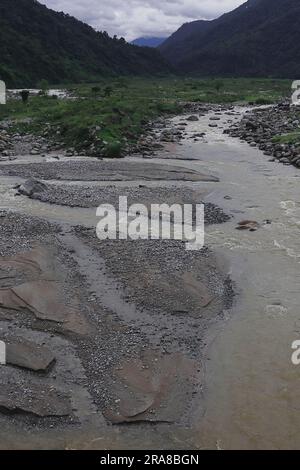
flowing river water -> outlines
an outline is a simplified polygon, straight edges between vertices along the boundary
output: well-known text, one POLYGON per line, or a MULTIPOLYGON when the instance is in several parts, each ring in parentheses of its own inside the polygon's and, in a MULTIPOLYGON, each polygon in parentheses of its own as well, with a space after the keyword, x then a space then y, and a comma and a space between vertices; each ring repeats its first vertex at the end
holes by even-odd
POLYGON ((205 447, 227 449, 237 448, 248 449, 271 448, 278 449, 300 447, 300 423, 299 402, 300 368, 291 363, 292 342, 300 338, 299 286, 300 278, 300 231, 299 170, 271 162, 260 151, 229 137, 223 139, 215 130, 208 138, 209 144, 196 144, 192 151, 200 157, 202 169, 207 168, 220 178, 220 183, 208 193, 207 200, 218 204, 234 217, 237 222, 245 218, 261 223, 269 221, 256 232, 236 230, 232 222, 208 230, 206 243, 211 247, 222 252, 229 261, 231 277, 235 283, 238 294, 230 319, 210 346, 208 352, 204 419, 200 421, 197 435, 205 447))
MULTIPOLYGON (((195 142, 187 138, 179 144, 168 144, 168 152, 163 151, 151 161, 183 166, 216 176, 220 179, 219 183, 190 183, 197 189, 205 190, 205 200, 216 204, 233 217, 230 221, 221 225, 208 227, 206 231, 206 245, 219 253, 233 282, 237 294, 231 311, 227 311, 227 321, 211 331, 211 339, 208 343, 205 360, 205 386, 202 406, 195 410, 191 427, 185 430, 176 428, 158 433, 153 445, 163 439, 180 442, 181 447, 188 443, 189 448, 204 449, 297 449, 300 445, 300 367, 292 364, 292 343, 300 338, 300 205, 299 194, 300 174, 298 169, 272 162, 256 148, 223 134, 224 127, 228 126, 228 115, 222 113, 217 129, 209 127, 210 114, 188 125, 187 134, 206 132, 205 140, 195 142), (262 226, 255 232, 235 230, 238 222, 245 219, 257 221, 262 226)), ((95 211, 90 209, 79 209, 45 204, 38 201, 14 198, 10 189, 15 178, 2 177, 0 183, 1 207, 20 210, 26 213, 68 223, 95 226, 95 211)), ((144 442, 138 441, 143 438, 132 430, 130 437, 137 440, 139 448, 147 448, 151 443, 143 435, 144 442)), ((246 110, 237 109, 239 119, 246 110)), ((178 123, 182 118, 177 116, 173 123, 178 123)))

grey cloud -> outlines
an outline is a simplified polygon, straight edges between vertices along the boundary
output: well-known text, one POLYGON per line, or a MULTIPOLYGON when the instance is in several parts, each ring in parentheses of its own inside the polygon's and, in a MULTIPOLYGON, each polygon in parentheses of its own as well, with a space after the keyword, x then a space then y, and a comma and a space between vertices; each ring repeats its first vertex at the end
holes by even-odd
POLYGON ((68 13, 88 23, 96 29, 108 31, 111 35, 116 34, 130 40, 136 37, 146 35, 159 35, 164 36, 173 32, 183 23, 198 19, 212 19, 242 4, 246 0, 39 0, 50 8, 68 13))

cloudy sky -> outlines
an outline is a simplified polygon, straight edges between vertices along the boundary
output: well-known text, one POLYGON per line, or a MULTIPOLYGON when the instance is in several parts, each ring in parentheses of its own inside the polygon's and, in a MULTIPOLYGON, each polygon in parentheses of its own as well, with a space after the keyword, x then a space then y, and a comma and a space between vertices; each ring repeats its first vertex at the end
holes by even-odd
POLYGON ((88 23, 98 30, 106 30, 111 35, 116 34, 130 40, 140 36, 166 36, 175 31, 178 27, 184 23, 198 19, 212 19, 242 4, 245 0, 40 0, 40 2, 57 11, 63 11, 72 15, 88 23))

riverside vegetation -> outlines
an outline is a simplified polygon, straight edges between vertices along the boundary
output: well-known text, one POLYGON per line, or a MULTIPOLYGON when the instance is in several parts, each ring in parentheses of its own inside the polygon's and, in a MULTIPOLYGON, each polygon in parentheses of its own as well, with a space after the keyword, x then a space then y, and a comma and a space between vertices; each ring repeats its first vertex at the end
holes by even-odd
POLYGON ((30 96, 28 102, 24 104, 18 95, 10 95, 7 105, 0 107, 0 119, 5 125, 5 129, 8 134, 29 134, 41 137, 67 148, 72 152, 102 157, 119 157, 134 151, 139 138, 154 120, 179 113, 187 103, 252 104, 262 105, 275 103, 290 93, 292 83, 288 80, 262 79, 174 79, 134 79, 118 78, 87 85, 76 85, 65 87, 68 91, 64 99, 60 99, 56 96, 47 96, 45 83, 43 83, 43 91, 37 96, 30 96))

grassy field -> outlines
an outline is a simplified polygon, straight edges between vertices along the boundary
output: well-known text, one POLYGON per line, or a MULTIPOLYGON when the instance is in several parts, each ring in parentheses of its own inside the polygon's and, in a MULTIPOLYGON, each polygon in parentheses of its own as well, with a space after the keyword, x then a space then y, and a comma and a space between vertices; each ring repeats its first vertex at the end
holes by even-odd
POLYGON ((73 100, 62 100, 44 96, 30 97, 28 103, 24 104, 18 99, 9 100, 6 106, 0 106, 0 120, 7 119, 12 119, 15 123, 12 131, 46 134, 51 138, 77 150, 82 151, 93 146, 95 155, 97 152, 110 156, 118 156, 121 152, 125 142, 134 143, 143 130, 143 126, 146 122, 159 116, 179 113, 184 102, 213 103, 240 103, 265 104, 274 103, 284 96, 290 96, 292 83, 288 80, 256 79, 154 79, 138 79, 120 78, 112 80, 105 80, 95 84, 66 87, 79 99, 73 100), (30 122, 23 122, 24 118, 30 118, 30 122))

